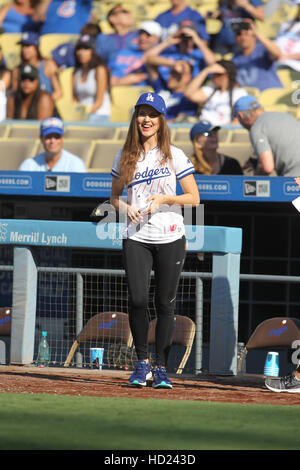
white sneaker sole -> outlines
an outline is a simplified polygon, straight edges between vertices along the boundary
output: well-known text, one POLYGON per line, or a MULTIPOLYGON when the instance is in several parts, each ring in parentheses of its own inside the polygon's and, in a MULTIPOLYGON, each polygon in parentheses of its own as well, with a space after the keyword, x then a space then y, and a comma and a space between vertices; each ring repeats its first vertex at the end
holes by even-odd
POLYGON ((129 386, 138 387, 143 387, 147 386, 147 381, 152 379, 152 372, 149 372, 146 376, 146 381, 144 382, 140 382, 136 380, 131 382, 129 380, 128 384, 129 386))
POLYGON ((300 388, 296 389, 278 389, 274 388, 269 385, 265 384, 266 387, 270 390, 277 393, 283 393, 281 392, 290 393, 300 393, 300 388))

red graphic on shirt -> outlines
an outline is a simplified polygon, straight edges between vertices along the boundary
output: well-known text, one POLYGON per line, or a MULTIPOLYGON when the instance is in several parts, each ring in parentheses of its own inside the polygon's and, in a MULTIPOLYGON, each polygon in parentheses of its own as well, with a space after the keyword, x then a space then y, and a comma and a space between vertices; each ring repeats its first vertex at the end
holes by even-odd
POLYGON ((177 227, 177 224, 174 224, 169 226, 170 232, 172 232, 176 231, 177 227))

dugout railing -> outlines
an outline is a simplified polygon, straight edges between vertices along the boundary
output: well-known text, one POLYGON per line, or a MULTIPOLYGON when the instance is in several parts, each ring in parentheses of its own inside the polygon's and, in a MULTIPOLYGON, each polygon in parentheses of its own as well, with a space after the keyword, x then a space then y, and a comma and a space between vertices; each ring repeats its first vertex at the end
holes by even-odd
MULTIPOLYGON (((35 330, 37 315, 38 273, 50 269, 37 266, 35 252, 38 248, 51 246, 69 248, 120 250, 122 237, 122 224, 96 224, 88 222, 61 222, 28 220, 2 219, 0 245, 12 245, 14 254, 13 263, 12 322, 10 344, 10 364, 32 364, 34 359, 35 337, 35 330)), ((201 369, 201 357, 203 293, 202 282, 205 277, 210 277, 211 287, 210 298, 209 373, 222 375, 235 375, 237 371, 238 307, 239 301, 240 257, 242 246, 242 232, 241 228, 221 227, 187 226, 188 253, 211 253, 212 265, 211 273, 183 273, 183 277, 187 276, 196 278, 196 293, 195 314, 196 328, 195 349, 196 359, 195 366, 196 370, 201 369)), ((80 290, 77 284, 74 296, 76 300, 76 326, 77 332, 82 324, 82 304, 80 290)), ((81 275, 79 270, 76 274, 79 284, 81 275)), ((58 272, 62 269, 54 267, 49 270, 58 272)))

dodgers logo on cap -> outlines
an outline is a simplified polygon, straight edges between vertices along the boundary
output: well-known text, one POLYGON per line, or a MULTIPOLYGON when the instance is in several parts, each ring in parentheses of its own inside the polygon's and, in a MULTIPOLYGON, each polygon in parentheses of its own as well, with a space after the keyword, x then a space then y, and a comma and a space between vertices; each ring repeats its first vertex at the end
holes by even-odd
POLYGON ((136 107, 145 104, 150 106, 157 110, 158 112, 164 114, 165 116, 166 110, 166 105, 164 99, 159 95, 155 93, 147 92, 149 93, 143 93, 139 98, 135 106, 136 107))

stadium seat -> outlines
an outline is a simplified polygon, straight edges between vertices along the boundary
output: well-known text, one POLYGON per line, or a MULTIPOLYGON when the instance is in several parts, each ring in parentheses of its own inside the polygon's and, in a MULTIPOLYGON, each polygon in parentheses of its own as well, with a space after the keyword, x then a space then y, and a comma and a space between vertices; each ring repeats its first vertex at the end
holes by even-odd
POLYGON ((10 307, 1 307, 0 310, 0 337, 3 336, 10 336, 11 334, 11 320, 12 308, 10 307))
MULTIPOLYGON (((180 315, 174 315, 174 331, 173 335, 172 344, 186 347, 185 352, 177 369, 176 373, 181 374, 190 355, 195 335, 195 323, 188 317, 180 315)), ((155 344, 155 331, 157 318, 150 321, 149 327, 148 340, 148 344, 151 345, 155 344)))
POLYGON ((59 72, 59 80, 62 90, 62 100, 72 101, 73 97, 72 92, 72 77, 74 69, 73 67, 69 67, 59 72))
POLYGON ((75 122, 86 121, 88 113, 86 107, 82 105, 63 98, 61 98, 56 101, 56 106, 62 120, 71 122, 71 121, 75 122))
POLYGON ((115 127, 93 127, 87 126, 67 125, 65 128, 65 138, 72 139, 85 139, 85 140, 89 139, 93 140, 94 139, 115 139, 116 129, 115 127))
POLYGON ((251 144, 246 143, 242 143, 236 142, 238 143, 231 142, 233 143, 220 143, 219 148, 219 152, 222 153, 227 156, 234 158, 238 160, 241 166, 243 166, 250 156, 252 156, 254 152, 251 144))
POLYGON ((120 312, 102 312, 92 317, 86 324, 76 338, 69 352, 63 367, 68 367, 72 359, 77 348, 81 342, 93 341, 102 346, 103 343, 107 343, 111 345, 115 343, 122 344, 128 347, 131 347, 133 342, 127 314, 120 312))
POLYGON ((249 95, 253 96, 259 100, 260 96, 260 91, 259 89, 255 87, 250 87, 244 86, 242 87, 249 95))
POLYGON ((63 33, 59 34, 57 33, 53 33, 51 34, 47 34, 40 36, 40 42, 39 47, 42 57, 47 58, 52 58, 52 53, 51 55, 52 50, 59 46, 59 45, 70 42, 76 42, 78 38, 78 35, 74 34, 69 34, 63 33))
POLYGON ((287 68, 278 68, 277 70, 277 74, 279 77, 279 78, 285 89, 290 89, 292 88, 292 84, 295 79, 293 76, 291 69, 287 68))
POLYGON ((280 347, 291 348, 293 341, 300 340, 300 320, 292 317, 275 317, 266 320, 259 324, 253 332, 241 353, 240 359, 238 365, 239 373, 242 369, 243 362, 249 350, 253 349, 268 348, 278 348, 280 347), (270 333, 274 331, 274 335, 270 333))
POLYGON ((14 139, 4 138, 0 140, 0 171, 6 170, 10 171, 17 170, 24 159, 35 156, 38 145, 39 140, 29 139, 14 139))
POLYGON ((20 54, 21 48, 18 42, 21 37, 21 33, 5 33, 0 35, 0 45, 2 48, 3 53, 6 63, 7 69, 12 69, 20 63, 20 54))
POLYGON ((8 133, 7 137, 12 138, 17 138, 38 139, 40 135, 40 129, 39 125, 15 124, 13 124, 9 129, 7 135, 8 133))
MULTIPOLYGON (((93 150, 94 142, 91 140, 83 140, 79 138, 77 139, 69 139, 65 138, 63 144, 63 148, 68 151, 81 158, 87 166, 92 154, 93 150)), ((41 142, 40 143, 38 149, 38 153, 39 153, 43 151, 43 146, 41 142)))
POLYGON ((1 124, 0 122, 0 138, 7 137, 9 132, 10 126, 6 124, 1 124))
POLYGON ((234 143, 250 143, 249 133, 248 130, 242 129, 235 129, 237 130, 232 130, 231 135, 231 139, 230 141, 234 143))
POLYGON ((98 140, 94 142, 94 148, 88 166, 88 171, 110 172, 112 167, 113 160, 115 156, 122 146, 122 143, 118 142, 115 140, 108 140, 102 139, 104 140, 98 140))
POLYGON ((147 92, 153 92, 153 88, 146 86, 112 86, 111 89, 111 122, 129 122, 132 110, 138 98, 142 93, 147 92))
POLYGON ((259 101, 263 107, 265 107, 277 104, 285 104, 289 106, 293 106, 292 99, 292 93, 294 92, 288 91, 284 88, 270 88, 263 90, 260 94, 259 101))

